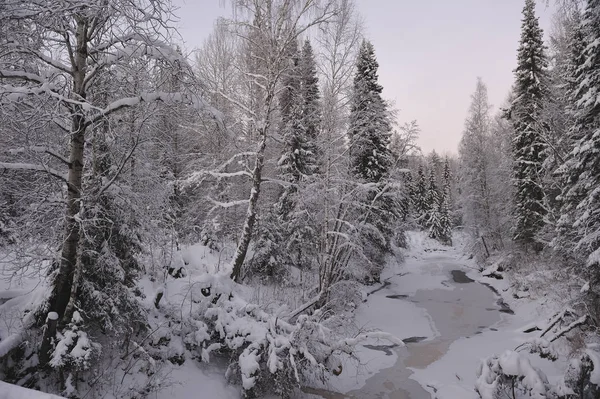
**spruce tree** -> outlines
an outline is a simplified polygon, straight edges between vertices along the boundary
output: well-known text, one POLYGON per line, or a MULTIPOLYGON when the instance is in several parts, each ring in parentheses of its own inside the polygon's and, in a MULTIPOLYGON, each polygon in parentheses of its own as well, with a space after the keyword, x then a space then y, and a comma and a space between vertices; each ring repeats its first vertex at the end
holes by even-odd
POLYGON ((585 11, 583 21, 583 45, 584 51, 575 74, 577 85, 574 124, 568 134, 575 145, 561 168, 564 178, 565 187, 562 196, 562 218, 559 224, 559 234, 564 242, 570 242, 571 254, 578 258, 585 258, 588 265, 598 267, 600 263, 600 159, 600 101, 598 101, 600 84, 600 0, 589 0, 585 11))
POLYGON ((300 265, 304 252, 302 244, 308 240, 312 230, 307 226, 304 214, 297 208, 298 198, 309 176, 318 171, 320 153, 318 149, 317 140, 320 122, 320 99, 316 66, 311 46, 307 40, 300 52, 296 43, 292 44, 287 51, 289 65, 282 79, 282 88, 279 100, 281 120, 279 125, 282 138, 282 152, 278 162, 278 170, 280 179, 288 183, 281 193, 275 206, 276 214, 267 214, 262 217, 258 226, 257 249, 250 269, 261 276, 280 278, 284 275, 283 268, 286 264, 295 263, 300 265))
POLYGON ((361 181, 368 182, 378 182, 388 175, 392 157, 389 148, 392 132, 389 114, 386 103, 381 96, 382 87, 378 82, 378 64, 376 60, 373 45, 364 39, 359 52, 353 84, 353 89, 351 99, 350 122, 348 134, 350 145, 350 163, 352 174, 361 181))
POLYGON ((429 177, 429 182, 425 198, 426 213, 427 227, 431 227, 434 222, 434 218, 438 216, 440 195, 438 190, 435 171, 431 167, 429 177))
POLYGON ((449 161, 448 157, 446 157, 444 162, 443 175, 443 192, 445 193, 448 204, 449 207, 452 201, 451 194, 452 177, 451 173, 449 161))
POLYGON ((429 213, 428 226, 429 224, 429 237, 433 239, 440 240, 442 233, 442 229, 440 210, 440 205, 441 204, 437 203, 432 206, 432 208, 429 213))
POLYGON ((513 170, 516 189, 515 207, 516 213, 516 221, 513 240, 526 244, 534 242, 536 235, 544 225, 543 219, 546 212, 544 204, 544 194, 542 186, 542 165, 544 161, 545 151, 543 138, 545 127, 542 121, 543 109, 547 94, 547 62, 543 40, 543 32, 539 25, 538 19, 535 14, 535 0, 526 0, 523 15, 521 38, 518 53, 518 65, 515 71, 516 82, 514 86, 515 98, 509 110, 509 117, 513 125, 515 133, 513 144, 514 165, 513 170))
POLYGON ((286 59, 287 64, 281 78, 282 86, 279 96, 279 109, 281 116, 279 126, 280 130, 284 130, 289 121, 293 112, 298 104, 298 98, 300 95, 301 86, 299 69, 300 55, 297 42, 293 40, 286 50, 284 56, 286 59))
POLYGON ((320 111, 318 81, 314 56, 309 42, 307 40, 300 54, 297 49, 297 45, 292 47, 290 55, 290 66, 283 80, 284 86, 280 98, 281 128, 283 139, 283 151, 278 163, 281 178, 291 184, 282 194, 279 203, 280 214, 285 218, 295 205, 292 197, 296 193, 298 183, 304 178, 313 174, 318 170, 319 154, 317 143, 317 138, 320 121, 320 111))
POLYGON ((429 233, 429 237, 437 240, 446 245, 452 245, 452 238, 451 223, 449 215, 447 196, 447 192, 445 189, 440 198, 437 198, 436 202, 431 209, 429 222, 430 226, 429 233))
POLYGON ((440 235, 439 240, 444 244, 448 245, 452 245, 452 225, 449 212, 449 190, 444 189, 440 203, 439 209, 440 229, 440 235))
POLYGON ((317 172, 321 157, 321 152, 317 143, 321 122, 321 106, 317 72, 317 67, 313 50, 310 42, 307 38, 303 46, 299 65, 300 81, 302 101, 302 124, 306 145, 306 149, 311 155, 311 172, 317 172))
POLYGON ((367 262, 365 268, 367 272, 366 281, 377 281, 384 262, 384 254, 391 250, 391 241, 395 233, 396 224, 401 212, 393 187, 387 184, 392 164, 392 155, 389 148, 392 132, 389 113, 386 102, 382 99, 382 87, 378 82, 378 65, 372 44, 364 39, 361 45, 358 55, 350 100, 349 130, 348 130, 350 175, 359 183, 372 183, 359 185, 361 196, 357 202, 356 215, 361 221, 361 234, 364 241, 363 250, 363 257, 367 262), (362 214, 367 217, 362 221, 362 214))
POLYGON ((426 200, 427 192, 427 184, 425 175, 423 165, 419 165, 417 176, 417 180, 416 185, 414 191, 414 207, 416 215, 415 216, 418 222, 424 227, 426 224, 426 220, 425 220, 428 208, 426 200))
POLYGON ((402 212, 403 220, 406 220, 413 211, 414 209, 414 202, 416 198, 416 189, 412 172, 404 173, 405 180, 405 184, 407 191, 407 195, 408 193, 407 199, 403 201, 404 207, 402 212))

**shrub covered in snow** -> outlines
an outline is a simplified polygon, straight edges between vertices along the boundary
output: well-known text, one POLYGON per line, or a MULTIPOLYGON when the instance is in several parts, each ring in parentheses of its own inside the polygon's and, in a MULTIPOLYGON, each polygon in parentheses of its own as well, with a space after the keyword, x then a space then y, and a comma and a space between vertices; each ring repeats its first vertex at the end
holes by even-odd
POLYGON ((504 393, 508 398, 515 399, 521 398, 544 399, 549 398, 548 394, 549 390, 548 380, 541 370, 534 367, 530 364, 529 360, 517 352, 508 350, 499 356, 493 356, 482 361, 477 371, 477 380, 475 386, 476 390, 482 399, 495 399, 501 397, 504 393))
POLYGON ((257 306, 246 302, 237 292, 236 286, 227 276, 206 276, 189 286, 189 313, 183 319, 182 335, 185 346, 206 363, 214 352, 227 355, 231 360, 226 374, 230 381, 241 384, 245 397, 249 398, 272 392, 283 397, 289 397, 302 382, 315 378, 323 379, 326 374, 342 372, 338 354, 345 353, 351 355, 356 344, 368 338, 377 337, 402 345, 402 342, 389 335, 375 332, 361 335, 351 339, 343 339, 338 336, 321 321, 319 311, 312 316, 302 315, 293 322, 264 311, 257 306))

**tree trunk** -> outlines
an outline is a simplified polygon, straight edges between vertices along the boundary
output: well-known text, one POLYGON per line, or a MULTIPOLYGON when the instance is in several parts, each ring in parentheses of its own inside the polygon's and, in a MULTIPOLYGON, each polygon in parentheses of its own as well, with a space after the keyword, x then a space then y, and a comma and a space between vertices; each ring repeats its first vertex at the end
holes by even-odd
POLYGON ((264 153, 266 146, 266 132, 267 128, 263 126, 261 133, 261 137, 258 148, 254 167, 252 175, 252 187, 247 210, 247 213, 242 233, 233 262, 233 266, 231 276, 232 280, 237 282, 240 277, 243 264, 248 250, 256 219, 256 214, 262 177, 262 171, 264 164, 264 153))
MULTIPOLYGON (((64 231, 65 236, 62 248, 60 264, 58 273, 53 283, 53 288, 49 301, 49 310, 58 313, 59 327, 64 325, 69 321, 64 318, 66 309, 70 299, 73 280, 77 267, 81 267, 78 261, 78 251, 80 236, 80 225, 77 217, 81 209, 81 194, 83 170, 86 123, 83 111, 80 106, 72 106, 72 129, 70 143, 69 167, 67 189, 67 202, 64 231)), ((78 100, 82 100, 86 98, 84 83, 87 64, 87 21, 83 19, 77 19, 76 46, 74 54, 73 75, 73 97, 78 100)), ((40 349, 40 362, 44 365, 43 360, 49 359, 49 354, 51 350, 51 343, 56 329, 47 328, 44 334, 43 344, 40 349)))

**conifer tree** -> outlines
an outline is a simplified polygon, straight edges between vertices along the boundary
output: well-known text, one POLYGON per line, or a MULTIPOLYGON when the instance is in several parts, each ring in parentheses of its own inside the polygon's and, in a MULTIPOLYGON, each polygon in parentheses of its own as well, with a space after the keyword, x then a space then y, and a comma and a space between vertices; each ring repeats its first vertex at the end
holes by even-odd
POLYGON ((306 142, 306 149, 312 156, 312 160, 315 164, 311 166, 312 172, 318 171, 318 165, 321 160, 321 151, 318 147, 317 140, 319 134, 321 122, 321 98, 318 83, 317 67, 313 50, 310 42, 307 38, 303 46, 299 66, 300 79, 302 102, 302 125, 306 142))
POLYGON ((448 204, 449 207, 451 203, 451 196, 452 178, 449 161, 448 157, 446 157, 444 162, 443 175, 443 192, 445 193, 448 204))
POLYGON ((257 249, 251 268, 263 276, 280 278, 285 274, 281 271, 285 265, 294 262, 298 264, 302 262, 303 242, 307 242, 312 230, 307 226, 301 211, 297 207, 298 198, 306 184, 307 178, 318 171, 320 153, 318 149, 317 140, 320 122, 320 99, 315 59, 310 42, 306 41, 301 52, 295 43, 288 49, 289 65, 282 80, 283 86, 279 100, 281 119, 280 127, 283 138, 282 154, 278 162, 279 175, 282 180, 290 183, 282 192, 275 206, 277 213, 264 215, 258 228, 257 249))
POLYGON ((428 208, 426 200, 427 192, 427 184, 425 175, 423 165, 419 165, 417 176, 417 180, 414 191, 414 207, 417 221, 423 226, 427 225, 425 220, 428 208))
POLYGON ((440 240, 442 233, 442 228, 440 210, 440 204, 436 203, 432 208, 429 213, 428 225, 429 227, 429 237, 433 239, 440 240))
POLYGON ((600 179, 600 113, 599 91, 600 85, 600 0, 589 0, 585 11, 583 21, 583 51, 575 76, 577 87, 575 94, 578 99, 574 111, 574 124, 569 133, 570 140, 574 143, 573 148, 560 170, 564 177, 565 186, 562 196, 562 217, 559 224, 559 233, 563 241, 571 242, 571 254, 578 258, 586 258, 588 266, 598 266, 600 262, 600 179))
POLYGON ((403 211, 403 219, 405 220, 414 210, 414 206, 416 198, 416 189, 412 172, 409 172, 404 174, 405 179, 405 183, 408 194, 408 199, 404 202, 405 208, 403 211))
POLYGON ((439 211, 440 225, 440 241, 447 245, 452 245, 452 225, 449 212, 449 193, 450 195, 449 189, 444 189, 440 203, 439 211))
POLYGON ((300 54, 296 46, 291 50, 290 59, 290 66, 283 80, 284 87, 280 99, 280 105, 283 142, 283 151, 278 163, 280 174, 283 180, 292 184, 285 189, 279 201, 279 209, 281 214, 285 219, 295 206, 292 197, 297 191, 297 185, 304 177, 312 175, 318 168, 318 148, 316 141, 320 121, 318 81, 313 52, 308 40, 300 54))
POLYGON ((515 207, 516 211, 516 221, 513 239, 524 244, 533 243, 536 235, 544 225, 543 218, 546 213, 542 183, 542 166, 545 156, 544 135, 545 127, 542 119, 544 103, 547 96, 547 62, 543 40, 543 32, 539 25, 538 19, 535 14, 535 0, 526 0, 523 15, 521 38, 518 53, 518 65, 515 71, 515 99, 511 105, 509 112, 509 116, 515 131, 513 142, 514 168, 514 178, 516 189, 515 207))
POLYGON ((447 191, 445 190, 434 205, 430 213, 430 222, 429 237, 437 240, 446 245, 452 245, 452 238, 451 223, 449 215, 447 196, 447 191))
POLYGON ((427 227, 431 227, 434 222, 436 217, 438 217, 440 199, 440 195, 438 190, 435 172, 433 168, 430 168, 429 181, 425 198, 426 213, 427 227))
POLYGON ((350 145, 350 163, 352 174, 359 179, 366 182, 378 182, 388 175, 392 157, 388 147, 390 142, 392 133, 387 106, 381 95, 382 87, 378 82, 378 65, 375 55, 373 45, 368 41, 364 40, 360 49, 357 62, 357 69, 354 79, 351 99, 350 124, 348 133, 350 145))

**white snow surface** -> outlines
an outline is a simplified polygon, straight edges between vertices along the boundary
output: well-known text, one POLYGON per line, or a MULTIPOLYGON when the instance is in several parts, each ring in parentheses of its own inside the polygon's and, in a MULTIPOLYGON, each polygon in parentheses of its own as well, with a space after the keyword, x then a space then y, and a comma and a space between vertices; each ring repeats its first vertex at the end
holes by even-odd
POLYGON ((174 369, 169 377, 173 385, 158 392, 156 399, 185 399, 189 398, 224 399, 241 399, 239 388, 227 385, 222 370, 213 370, 188 359, 184 364, 174 369))
POLYGON ((0 381, 0 399, 64 399, 64 398, 54 395, 21 387, 0 381))

